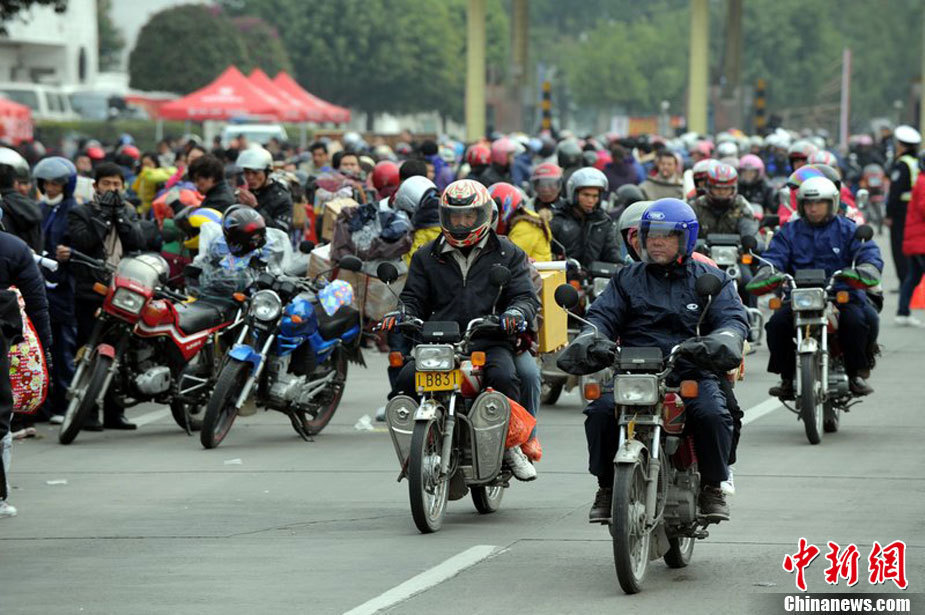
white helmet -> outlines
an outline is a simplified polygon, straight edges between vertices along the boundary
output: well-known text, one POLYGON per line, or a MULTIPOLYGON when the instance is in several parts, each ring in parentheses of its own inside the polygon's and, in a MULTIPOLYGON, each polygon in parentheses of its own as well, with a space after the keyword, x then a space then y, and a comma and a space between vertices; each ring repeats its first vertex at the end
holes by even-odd
POLYGON ((602 194, 608 190, 608 180, 605 174, 596 168, 590 167, 584 167, 577 170, 570 176, 566 186, 566 197, 569 204, 573 205, 577 205, 577 193, 580 189, 591 187, 600 189, 602 194))
POLYGON ((797 194, 797 204, 799 216, 808 222, 805 212, 805 203, 808 201, 828 201, 829 205, 827 215, 820 224, 824 224, 831 220, 836 214, 839 202, 840 194, 834 183, 825 177, 811 177, 803 182, 799 188, 797 194))
POLYGON ((6 165, 11 166, 14 170, 17 178, 22 179, 26 179, 30 177, 31 172, 28 162, 17 152, 10 148, 0 147, 0 165, 6 165))
POLYGON ((242 169, 246 169, 258 171, 268 171, 272 168, 273 160, 272 156, 265 148, 258 146, 247 148, 240 153, 236 161, 236 165, 242 169))
POLYGON ((921 135, 918 130, 908 125, 901 125, 896 127, 893 134, 896 140, 902 143, 913 145, 919 145, 922 140, 921 135))
POLYGON ((716 147, 716 158, 738 158, 738 145, 733 141, 723 141, 716 147))
POLYGON ((394 195, 393 208, 397 210, 405 211, 410 217, 415 213, 426 194, 432 190, 436 195, 437 189, 436 185, 426 177, 422 176, 413 176, 403 181, 394 195))

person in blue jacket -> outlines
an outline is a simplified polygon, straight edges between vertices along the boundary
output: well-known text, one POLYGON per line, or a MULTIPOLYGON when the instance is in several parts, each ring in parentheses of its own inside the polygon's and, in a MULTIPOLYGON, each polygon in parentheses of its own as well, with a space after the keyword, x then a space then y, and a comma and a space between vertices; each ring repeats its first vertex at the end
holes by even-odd
MULTIPOLYGON (((699 499, 701 514, 713 521, 729 520, 729 509, 720 485, 727 477, 727 465, 733 441, 733 420, 720 384, 725 372, 740 365, 748 324, 746 312, 738 297, 734 280, 714 267, 691 259, 699 228, 697 218, 689 205, 678 199, 666 198, 652 203, 642 216, 639 233, 642 261, 621 268, 589 309, 587 319, 599 329, 599 335, 588 327, 562 352, 558 364, 565 372, 581 374, 591 373, 612 364, 615 340, 623 347, 658 347, 666 359, 676 345, 680 345, 680 358, 668 381, 674 387, 684 378, 699 381, 699 397, 685 401, 687 422, 693 434, 703 486, 699 499), (695 290, 697 278, 710 273, 721 280, 722 286, 709 305, 695 290), (705 308, 701 337, 697 337, 697 324, 705 308)), ((619 433, 612 392, 589 403, 584 412, 590 472, 597 477, 599 488, 589 515, 590 522, 601 522, 610 519, 615 458, 619 433)))
MULTIPOLYGON (((783 226, 774 236, 763 258, 774 265, 761 268, 747 288, 752 293, 763 294, 778 288, 784 279, 784 274, 793 274, 800 269, 823 269, 829 277, 838 270, 842 271, 842 280, 835 287, 836 291, 850 289, 850 302, 839 306, 839 340, 842 347, 851 392, 857 395, 867 395, 874 391, 863 379, 869 374, 871 353, 879 326, 879 318, 864 289, 879 286, 883 264, 879 248, 873 241, 863 242, 855 237, 856 226, 854 222, 837 214, 839 191, 831 181, 824 177, 814 177, 803 182, 797 194, 798 217, 783 226)), ((767 342, 770 353, 768 372, 780 374, 781 383, 770 389, 769 394, 782 399, 793 399, 795 394, 793 380, 796 367, 793 313, 787 304, 775 312, 766 325, 767 342)))

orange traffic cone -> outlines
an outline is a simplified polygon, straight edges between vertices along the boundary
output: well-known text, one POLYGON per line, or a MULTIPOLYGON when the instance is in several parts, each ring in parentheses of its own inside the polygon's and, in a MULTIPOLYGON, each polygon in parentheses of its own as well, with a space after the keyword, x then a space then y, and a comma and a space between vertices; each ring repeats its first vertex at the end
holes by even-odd
POLYGON ((910 302, 910 309, 925 309, 925 279, 916 287, 910 302))

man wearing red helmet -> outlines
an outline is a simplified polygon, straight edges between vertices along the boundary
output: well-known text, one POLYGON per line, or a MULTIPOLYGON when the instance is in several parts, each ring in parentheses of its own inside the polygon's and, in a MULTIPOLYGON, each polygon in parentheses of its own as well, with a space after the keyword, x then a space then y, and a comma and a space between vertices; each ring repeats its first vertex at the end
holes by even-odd
POLYGON ((738 192, 738 173, 734 167, 719 162, 708 169, 706 193, 696 198, 691 204, 700 224, 699 237, 704 238, 709 234, 723 233, 728 234, 737 234, 743 237, 747 235, 755 236, 758 231, 758 222, 750 205, 738 192))
POLYGON ((486 146, 480 143, 476 143, 470 147, 466 154, 466 161, 470 168, 469 174, 467 175, 466 179, 477 181, 487 186, 488 184, 482 178, 491 161, 491 150, 486 146))
POLYGON ((557 164, 550 162, 539 164, 534 170, 530 179, 531 186, 535 195, 532 204, 533 210, 547 221, 551 220, 554 208, 562 201, 561 193, 563 186, 563 171, 557 164))
POLYGON ((374 168, 372 175, 372 183, 377 192, 380 199, 385 198, 390 198, 398 189, 400 183, 400 172, 399 167, 395 162, 384 160, 377 163, 374 168))

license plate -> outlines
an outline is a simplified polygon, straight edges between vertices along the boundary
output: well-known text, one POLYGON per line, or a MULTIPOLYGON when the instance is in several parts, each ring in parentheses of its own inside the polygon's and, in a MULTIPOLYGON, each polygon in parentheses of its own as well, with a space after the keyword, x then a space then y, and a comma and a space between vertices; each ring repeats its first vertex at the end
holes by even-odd
POLYGON ((419 371, 415 373, 415 385, 417 390, 426 392, 441 391, 447 391, 457 389, 461 381, 460 371, 457 370, 442 372, 421 372, 419 371))

